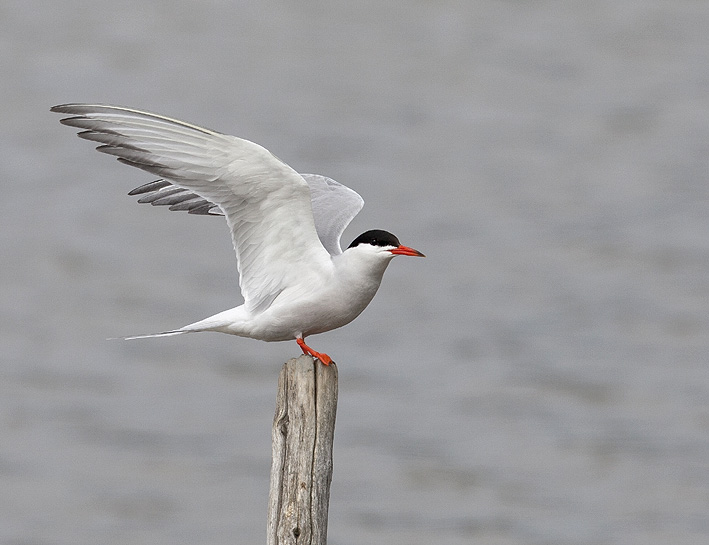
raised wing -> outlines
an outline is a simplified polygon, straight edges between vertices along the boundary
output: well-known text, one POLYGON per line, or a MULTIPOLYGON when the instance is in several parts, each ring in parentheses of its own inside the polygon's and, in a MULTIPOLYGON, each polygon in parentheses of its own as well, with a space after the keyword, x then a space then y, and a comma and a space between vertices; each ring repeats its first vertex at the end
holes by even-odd
MULTIPOLYGON (((345 228, 362 208, 364 201, 359 194, 347 187, 327 177, 313 174, 300 174, 309 185, 313 216, 317 233, 322 244, 331 255, 339 255, 342 251, 340 245, 340 238, 345 228)), ((213 203, 186 189, 173 185, 167 180, 161 179, 143 185, 129 192, 129 196, 142 195, 139 199, 138 203, 149 203, 156 206, 163 205, 174 211, 187 211, 192 214, 215 215, 223 215, 221 209, 213 203)))
POLYGON ((265 310, 283 289, 299 283, 304 276, 332 266, 330 256, 318 239, 311 208, 309 186, 300 175, 264 148, 252 142, 162 116, 121 107, 102 105, 69 104, 53 107, 52 111, 71 115, 61 120, 63 124, 83 129, 78 136, 102 144, 97 150, 117 157, 121 162, 150 172, 218 207, 224 214, 231 230, 240 277, 240 286, 248 310, 255 312, 265 310))

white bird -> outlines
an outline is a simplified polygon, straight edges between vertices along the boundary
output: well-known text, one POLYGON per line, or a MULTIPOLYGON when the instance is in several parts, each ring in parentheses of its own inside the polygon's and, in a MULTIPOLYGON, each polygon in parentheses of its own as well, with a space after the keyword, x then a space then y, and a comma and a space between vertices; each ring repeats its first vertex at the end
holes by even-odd
POLYGON ((52 111, 70 115, 60 122, 81 129, 78 137, 101 143, 97 150, 117 157, 120 162, 145 170, 162 178, 131 191, 130 195, 143 195, 138 202, 169 206, 171 210, 186 210, 193 213, 225 216, 232 235, 244 304, 174 330, 129 338, 157 337, 204 331, 215 331, 266 341, 296 340, 302 351, 329 365, 332 360, 327 354, 317 352, 304 343, 307 336, 339 328, 354 320, 370 302, 380 285, 384 271, 393 257, 399 255, 424 257, 421 252, 402 245, 393 234, 380 230, 367 231, 355 239, 343 253, 340 246, 340 235, 365 203, 356 192, 324 176, 298 173, 258 144, 163 116, 118 106, 83 104, 67 104, 53 107, 52 111))

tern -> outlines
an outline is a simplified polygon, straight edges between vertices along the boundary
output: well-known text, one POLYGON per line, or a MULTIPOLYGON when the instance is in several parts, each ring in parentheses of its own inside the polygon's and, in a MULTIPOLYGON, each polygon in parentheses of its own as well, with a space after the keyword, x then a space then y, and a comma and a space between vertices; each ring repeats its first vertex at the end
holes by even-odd
POLYGON ((298 173, 263 147, 250 141, 156 114, 118 106, 95 104, 66 104, 53 107, 51 111, 70 115, 60 120, 62 124, 81 129, 77 136, 101 144, 96 150, 117 157, 119 162, 148 171, 161 178, 132 190, 128 195, 140 195, 138 202, 169 206, 169 210, 183 210, 196 214, 224 216, 230 229, 236 257, 243 304, 180 328, 155 334, 133 336, 126 339, 170 336, 193 332, 214 331, 271 342, 295 339, 303 352, 329 365, 333 360, 326 354, 315 351, 305 343, 305 337, 342 327, 352 321, 366 308, 379 288, 385 270, 392 259, 398 255, 424 257, 421 252, 401 244, 396 236, 384 230, 371 230, 359 235, 343 252, 339 243, 343 231, 364 205, 364 201, 355 191, 325 176, 298 173))

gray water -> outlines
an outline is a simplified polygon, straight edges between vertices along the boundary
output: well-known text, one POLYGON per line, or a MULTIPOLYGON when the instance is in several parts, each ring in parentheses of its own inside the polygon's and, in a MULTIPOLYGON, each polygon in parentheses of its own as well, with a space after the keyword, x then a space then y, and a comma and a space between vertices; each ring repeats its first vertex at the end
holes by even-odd
POLYGON ((368 203, 345 235, 346 244, 366 228, 385 228, 428 255, 427 260, 395 259, 374 302, 357 321, 340 330, 311 338, 313 346, 332 355, 340 367, 340 389, 329 532, 332 545, 389 544, 696 544, 709 542, 709 11, 707 2, 684 0, 530 2, 518 1, 309 2, 67 1, 6 0, 0 3, 1 120, 0 143, 0 542, 4 545, 185 544, 264 543, 271 433, 278 369, 299 351, 294 343, 269 344, 216 334, 127 342, 105 338, 177 327, 240 303, 234 259, 224 221, 139 206, 125 193, 152 178, 95 152, 47 110, 56 103, 93 100, 152 110, 260 142, 300 171, 326 174, 359 191, 368 203))

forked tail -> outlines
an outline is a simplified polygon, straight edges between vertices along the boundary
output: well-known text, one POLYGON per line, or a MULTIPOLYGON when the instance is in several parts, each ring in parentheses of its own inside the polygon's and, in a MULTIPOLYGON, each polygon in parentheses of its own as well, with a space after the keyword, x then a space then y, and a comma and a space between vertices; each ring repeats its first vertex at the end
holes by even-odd
POLYGON ((209 331, 223 332, 227 333, 236 334, 232 327, 235 321, 243 321, 243 306, 221 312, 215 315, 182 327, 178 329, 152 334, 134 335, 120 338, 124 340, 128 340, 174 336, 186 333, 209 331))
POLYGON ((130 336, 113 338, 108 340, 118 339, 125 340, 129 340, 149 338, 165 337, 178 335, 191 332, 190 330, 173 330, 171 331, 164 332, 153 334, 147 334, 130 336))

